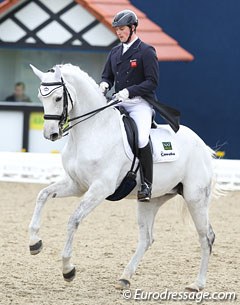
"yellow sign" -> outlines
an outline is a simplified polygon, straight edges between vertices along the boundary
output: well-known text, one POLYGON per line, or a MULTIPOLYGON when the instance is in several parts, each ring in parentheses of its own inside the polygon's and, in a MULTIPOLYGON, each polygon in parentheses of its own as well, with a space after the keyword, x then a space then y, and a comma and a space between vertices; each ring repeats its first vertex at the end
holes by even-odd
POLYGON ((42 130, 43 128, 44 121, 43 117, 43 113, 39 112, 32 112, 30 115, 30 121, 29 123, 30 129, 35 130, 42 130))
POLYGON ((225 156, 225 151, 217 151, 216 154, 217 157, 222 158, 225 156))

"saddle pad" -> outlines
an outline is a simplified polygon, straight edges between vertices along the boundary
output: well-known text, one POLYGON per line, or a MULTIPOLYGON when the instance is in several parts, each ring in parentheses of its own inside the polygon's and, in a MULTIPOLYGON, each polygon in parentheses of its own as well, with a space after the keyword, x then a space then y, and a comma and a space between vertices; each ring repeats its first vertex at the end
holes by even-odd
POLYGON ((178 159, 179 155, 176 143, 174 139, 175 134, 172 130, 170 126, 166 125, 157 125, 160 126, 156 129, 151 129, 150 136, 152 141, 153 151, 153 161, 154 163, 163 162, 170 162, 175 161, 178 159))
MULTIPOLYGON (((151 129, 151 131, 150 135, 152 143, 153 151, 153 161, 154 163, 165 162, 172 162, 177 160, 179 156, 178 149, 177 151, 177 146, 174 139, 175 134, 168 125, 158 125, 158 128, 154 129, 151 129)), ((131 160, 133 159, 133 155, 132 151, 128 142, 126 131, 124 127, 124 124, 122 120, 122 116, 120 114, 119 116, 123 140, 124 144, 125 152, 128 158, 131 160)))

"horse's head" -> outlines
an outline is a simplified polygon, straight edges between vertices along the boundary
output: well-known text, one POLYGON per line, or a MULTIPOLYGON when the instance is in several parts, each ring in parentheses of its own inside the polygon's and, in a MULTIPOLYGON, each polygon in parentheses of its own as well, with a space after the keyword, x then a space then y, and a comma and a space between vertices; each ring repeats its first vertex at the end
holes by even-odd
POLYGON ((63 78, 61 71, 60 66, 56 66, 52 69, 45 73, 39 70, 32 65, 30 65, 33 71, 39 78, 41 82, 39 90, 38 97, 43 104, 44 110, 44 137, 49 140, 54 141, 62 137, 63 126, 67 121, 69 110, 70 112, 72 108, 76 97, 76 93, 74 88, 68 83, 63 78))

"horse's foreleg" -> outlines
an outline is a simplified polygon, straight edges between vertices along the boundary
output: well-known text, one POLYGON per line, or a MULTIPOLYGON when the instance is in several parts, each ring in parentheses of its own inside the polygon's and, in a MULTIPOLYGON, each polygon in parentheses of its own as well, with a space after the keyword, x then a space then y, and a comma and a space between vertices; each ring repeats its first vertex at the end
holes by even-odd
POLYGON ((72 247, 74 235, 79 225, 86 216, 96 207, 107 197, 108 193, 105 193, 104 188, 105 186, 99 183, 94 183, 84 195, 79 205, 70 218, 68 223, 67 236, 66 242, 63 251, 62 256, 63 272, 63 276, 66 281, 70 281, 74 279, 75 275, 75 269, 74 265, 70 263, 72 252, 72 247))
POLYGON ((45 203, 46 202, 48 198, 63 197, 77 195, 77 189, 74 185, 70 179, 70 178, 66 177, 66 178, 60 181, 50 185, 39 192, 36 202, 35 208, 34 211, 29 227, 30 242, 29 243, 30 249, 30 253, 33 255, 37 254, 41 251, 42 247, 42 242, 38 235, 38 234, 40 227, 40 223, 41 213, 45 203))
POLYGON ((153 237, 153 228, 155 217, 160 206, 175 195, 167 195, 160 198, 152 199, 150 203, 138 202, 138 218, 139 234, 139 238, 137 248, 135 252, 130 261, 124 270, 116 286, 117 289, 124 289, 130 287, 130 280, 132 276, 135 272, 139 263, 147 250, 152 244, 154 240, 153 237))

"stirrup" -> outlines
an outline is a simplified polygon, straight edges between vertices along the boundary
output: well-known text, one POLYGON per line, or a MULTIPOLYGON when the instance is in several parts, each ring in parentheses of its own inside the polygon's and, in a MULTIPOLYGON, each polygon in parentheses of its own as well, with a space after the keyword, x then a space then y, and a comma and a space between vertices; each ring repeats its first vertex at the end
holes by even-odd
POLYGON ((151 198, 151 185, 149 185, 146 183, 145 183, 141 185, 141 189, 142 190, 138 191, 138 201, 143 202, 149 202, 151 198))

